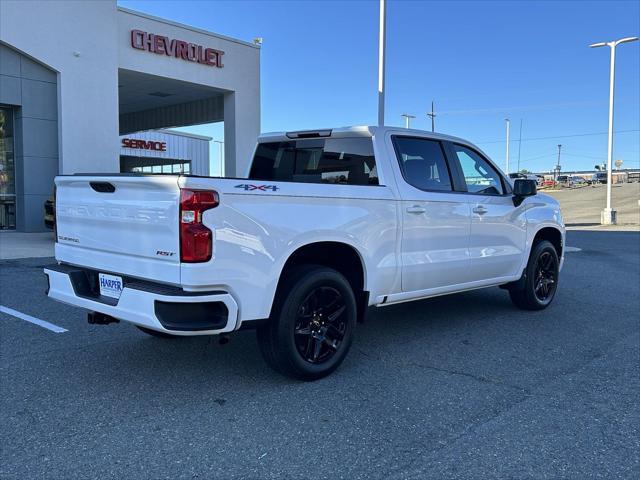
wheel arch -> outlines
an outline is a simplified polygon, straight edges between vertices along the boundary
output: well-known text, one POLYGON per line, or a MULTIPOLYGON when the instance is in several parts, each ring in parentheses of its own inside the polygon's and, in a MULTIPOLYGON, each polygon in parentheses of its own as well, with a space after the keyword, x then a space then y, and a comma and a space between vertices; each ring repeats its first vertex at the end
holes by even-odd
POLYGON ((558 258, 562 258, 564 250, 564 236, 562 232, 559 228, 552 226, 544 226, 537 230, 532 240, 531 244, 531 248, 539 241, 546 240, 553 244, 555 248, 558 255, 558 258))
POLYGON ((356 247, 343 241, 335 240, 324 240, 309 243, 299 246, 289 254, 280 271, 275 292, 270 310, 273 308, 275 298, 278 294, 284 280, 292 269, 301 265, 313 265, 329 267, 344 275, 352 287, 358 306, 358 319, 362 321, 368 302, 369 293, 367 289, 366 264, 362 255, 356 247))

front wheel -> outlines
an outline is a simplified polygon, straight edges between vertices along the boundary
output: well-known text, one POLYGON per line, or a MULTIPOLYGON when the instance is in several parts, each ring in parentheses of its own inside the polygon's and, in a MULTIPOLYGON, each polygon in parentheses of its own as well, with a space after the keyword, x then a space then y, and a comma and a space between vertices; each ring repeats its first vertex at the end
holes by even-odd
POLYGON ((353 338, 357 313, 355 296, 349 283, 343 275, 330 268, 315 266, 304 266, 296 269, 290 273, 278 289, 270 322, 258 330, 257 337, 261 352, 267 363, 279 373, 302 380, 315 380, 330 374, 342 363, 350 348, 353 338))
POLYGON ((555 296, 557 290, 559 274, 559 261, 557 252, 553 244, 545 240, 537 243, 533 246, 529 261, 525 270, 524 278, 509 288, 510 297, 514 304, 522 309, 533 310, 540 310, 546 308, 552 301, 555 296))

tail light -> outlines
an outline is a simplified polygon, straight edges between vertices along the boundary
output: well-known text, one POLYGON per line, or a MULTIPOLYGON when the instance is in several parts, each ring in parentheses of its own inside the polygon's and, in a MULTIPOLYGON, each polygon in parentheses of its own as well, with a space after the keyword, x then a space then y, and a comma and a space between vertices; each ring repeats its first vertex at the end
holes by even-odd
POLYGON ((182 189, 180 201, 180 235, 181 261, 187 263, 205 262, 211 259, 213 246, 212 245, 213 236, 212 231, 205 226, 202 222, 203 212, 219 205, 219 197, 216 191, 182 189))

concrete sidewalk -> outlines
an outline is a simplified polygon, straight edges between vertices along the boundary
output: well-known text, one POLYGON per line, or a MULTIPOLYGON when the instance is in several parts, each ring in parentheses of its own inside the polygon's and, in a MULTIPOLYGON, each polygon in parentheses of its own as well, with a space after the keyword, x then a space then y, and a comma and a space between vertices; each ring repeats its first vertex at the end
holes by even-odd
POLYGON ((26 233, 11 231, 0 231, 0 260, 25 258, 44 257, 54 257, 54 237, 53 232, 35 233, 26 233))

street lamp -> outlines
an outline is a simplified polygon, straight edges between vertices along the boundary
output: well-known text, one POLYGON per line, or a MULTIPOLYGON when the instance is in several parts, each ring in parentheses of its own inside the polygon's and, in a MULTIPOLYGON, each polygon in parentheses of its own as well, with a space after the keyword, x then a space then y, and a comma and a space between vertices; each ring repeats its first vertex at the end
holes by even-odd
POLYGON ((379 9, 379 41, 378 74, 378 126, 384 126, 385 113, 384 111, 385 105, 385 59, 386 37, 386 0, 380 0, 379 9))
POLYGON ((507 117, 505 120, 506 124, 506 170, 507 176, 509 173, 509 155, 510 133, 510 121, 507 117))
POLYGON ((414 118, 416 116, 404 113, 400 116, 405 118, 405 128, 408 129, 410 128, 410 120, 414 118))
POLYGON ((638 40, 638 37, 627 37, 615 41, 594 43, 588 46, 592 48, 610 46, 610 78, 609 101, 608 148, 607 173, 607 204, 601 215, 601 223, 604 225, 616 224, 616 212, 611 207, 612 170, 613 129, 614 103, 615 55, 615 50, 616 46, 622 43, 632 42, 638 40))
POLYGON ((220 167, 221 177, 224 177, 225 173, 225 165, 223 151, 224 141, 217 140, 213 140, 213 142, 219 144, 219 151, 220 167))

